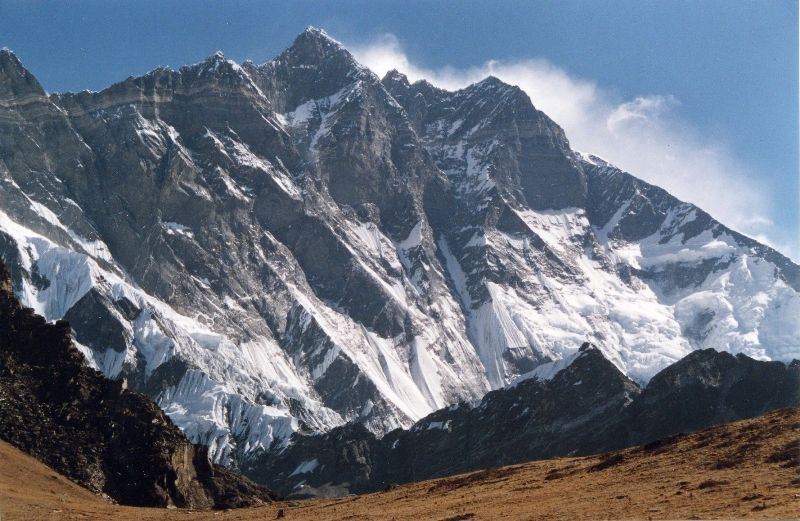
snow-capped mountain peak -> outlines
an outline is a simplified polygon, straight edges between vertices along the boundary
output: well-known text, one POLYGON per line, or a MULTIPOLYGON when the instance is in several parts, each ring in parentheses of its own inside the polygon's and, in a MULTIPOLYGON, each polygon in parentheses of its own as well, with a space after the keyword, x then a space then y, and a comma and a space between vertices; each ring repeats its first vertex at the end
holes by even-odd
POLYGON ((209 445, 218 462, 240 462, 302 430, 324 430, 353 420, 380 434, 411 423, 451 403, 472 399, 572 356, 589 340, 625 375, 641 382, 695 349, 710 347, 781 361, 800 355, 800 268, 780 254, 723 226, 703 211, 600 160, 572 151, 565 133, 519 89, 492 78, 452 93, 390 71, 382 81, 321 30, 309 28, 286 51, 264 65, 238 64, 218 53, 197 64, 128 79, 101 91, 48 96, 10 52, 0 55, 0 248, 20 299, 50 320, 67 318, 88 360, 110 377, 127 377, 132 387, 151 395, 192 439, 209 445))

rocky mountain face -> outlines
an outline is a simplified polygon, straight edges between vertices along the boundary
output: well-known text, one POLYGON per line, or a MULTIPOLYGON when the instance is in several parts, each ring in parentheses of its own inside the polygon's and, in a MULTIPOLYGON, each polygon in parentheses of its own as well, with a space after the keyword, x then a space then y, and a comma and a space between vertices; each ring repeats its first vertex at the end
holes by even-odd
POLYGON ((255 480, 266 483, 287 496, 307 497, 378 491, 392 485, 446 476, 480 469, 555 457, 594 454, 652 442, 661 444, 666 436, 760 415, 772 409, 800 405, 800 360, 789 363, 756 361, 744 355, 706 350, 696 351, 657 374, 643 389, 628 378, 595 347, 585 343, 575 355, 508 387, 488 393, 481 401, 454 405, 428 415, 407 430, 397 429, 380 439, 359 424, 336 428, 323 435, 295 435, 287 449, 258 457, 247 471, 255 480))
POLYGON ((525 375, 575 356, 583 342, 593 341, 619 373, 639 384, 696 349, 717 348, 763 360, 787 361, 800 355, 800 268, 782 255, 721 225, 703 211, 596 158, 573 151, 561 127, 535 108, 524 91, 491 78, 454 93, 392 73, 380 80, 323 32, 311 27, 276 59, 262 65, 238 64, 219 54, 178 70, 161 68, 94 93, 48 94, 10 51, 0 51, 0 256, 8 265, 18 299, 49 321, 69 320, 75 344, 91 366, 154 399, 193 442, 207 444, 215 462, 236 466, 285 447, 293 433, 323 432, 351 421, 380 436, 454 403, 474 400, 525 375))
POLYGON ((711 425, 727 423, 760 415, 770 410, 800 404, 800 362, 796 359, 786 365, 782 363, 758 361, 741 354, 735 356, 728 353, 708 349, 696 351, 660 372, 650 380, 627 412, 628 434, 622 444, 641 444, 680 432, 690 432, 711 425))
POLYGON ((210 464, 207 447, 192 444, 154 402, 142 395, 126 390, 124 383, 111 381, 87 366, 85 358, 72 343, 70 326, 62 320, 52 324, 20 305, 13 293, 11 281, 4 265, 0 262, 0 438, 29 453, 79 484, 124 504, 147 506, 173 506, 203 508, 226 508, 259 504, 271 501, 271 495, 263 488, 221 466, 210 464))

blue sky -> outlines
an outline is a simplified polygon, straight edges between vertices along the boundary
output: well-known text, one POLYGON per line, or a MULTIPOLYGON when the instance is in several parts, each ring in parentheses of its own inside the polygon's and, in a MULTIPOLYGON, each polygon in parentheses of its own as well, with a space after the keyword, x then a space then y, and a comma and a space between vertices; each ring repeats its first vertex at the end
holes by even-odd
POLYGON ((284 49, 306 25, 319 26, 354 50, 357 57, 375 70, 395 65, 414 77, 426 76, 453 89, 490 72, 527 90, 535 105, 561 123, 576 148, 599 154, 705 208, 728 225, 776 245, 782 251, 800 260, 800 188, 798 184, 798 6, 793 0, 581 1, 434 2, 430 1, 378 2, 168 2, 49 2, 0 0, 0 45, 11 48, 49 91, 94 90, 161 65, 177 66, 198 61, 219 49, 232 59, 265 62, 284 49))

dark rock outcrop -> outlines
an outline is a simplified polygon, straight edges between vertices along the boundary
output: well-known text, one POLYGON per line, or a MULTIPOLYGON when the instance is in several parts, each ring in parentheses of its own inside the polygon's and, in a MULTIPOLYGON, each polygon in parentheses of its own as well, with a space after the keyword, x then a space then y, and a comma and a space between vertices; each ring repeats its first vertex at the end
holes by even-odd
POLYGON ((0 438, 37 458, 86 488, 128 505, 221 508, 247 506, 271 501, 270 492, 225 468, 210 463, 206 447, 191 444, 154 402, 140 394, 127 390, 124 382, 109 380, 87 366, 84 357, 72 343, 70 325, 63 320, 52 324, 20 305, 13 293, 9 274, 0 262, 0 438))
POLYGON ((396 430, 379 439, 360 425, 348 425, 317 436, 296 435, 287 449, 265 456, 249 470, 251 476, 289 495, 304 497, 376 491, 395 484, 435 478, 474 470, 554 457, 593 454, 650 442, 663 437, 756 416, 771 410, 800 404, 800 363, 762 362, 743 356, 709 350, 697 351, 657 374, 644 389, 627 378, 596 348, 586 343, 572 362, 549 379, 532 378, 487 394, 479 403, 453 405, 429 415, 408 430, 396 430))
POLYGON ((691 432, 711 425, 727 423, 760 415, 770 410, 797 405, 800 401, 800 361, 795 360, 789 363, 757 361, 742 354, 733 355, 729 353, 707 349, 694 352, 654 376, 626 413, 626 422, 630 432, 625 445, 639 444, 681 432, 691 432))

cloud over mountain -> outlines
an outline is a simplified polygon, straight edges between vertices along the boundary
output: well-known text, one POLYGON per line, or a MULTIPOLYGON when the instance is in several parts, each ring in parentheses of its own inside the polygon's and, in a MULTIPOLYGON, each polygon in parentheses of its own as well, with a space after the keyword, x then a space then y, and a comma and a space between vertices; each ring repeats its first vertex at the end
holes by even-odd
POLYGON ((775 224, 777 210, 772 197, 758 182, 758 173, 738 159, 735 151, 722 141, 706 134, 679 114, 680 100, 669 94, 647 94, 626 100, 591 80, 578 76, 543 59, 509 60, 491 60, 469 68, 442 67, 428 68, 416 64, 406 53, 400 40, 392 34, 386 34, 366 44, 349 46, 358 60, 380 76, 394 68, 407 75, 410 81, 425 79, 439 87, 451 90, 462 88, 491 75, 522 88, 530 97, 536 107, 549 115, 563 127, 574 148, 597 155, 686 200, 696 204, 735 229, 770 245, 796 260, 800 258, 800 246, 790 233, 775 224))

